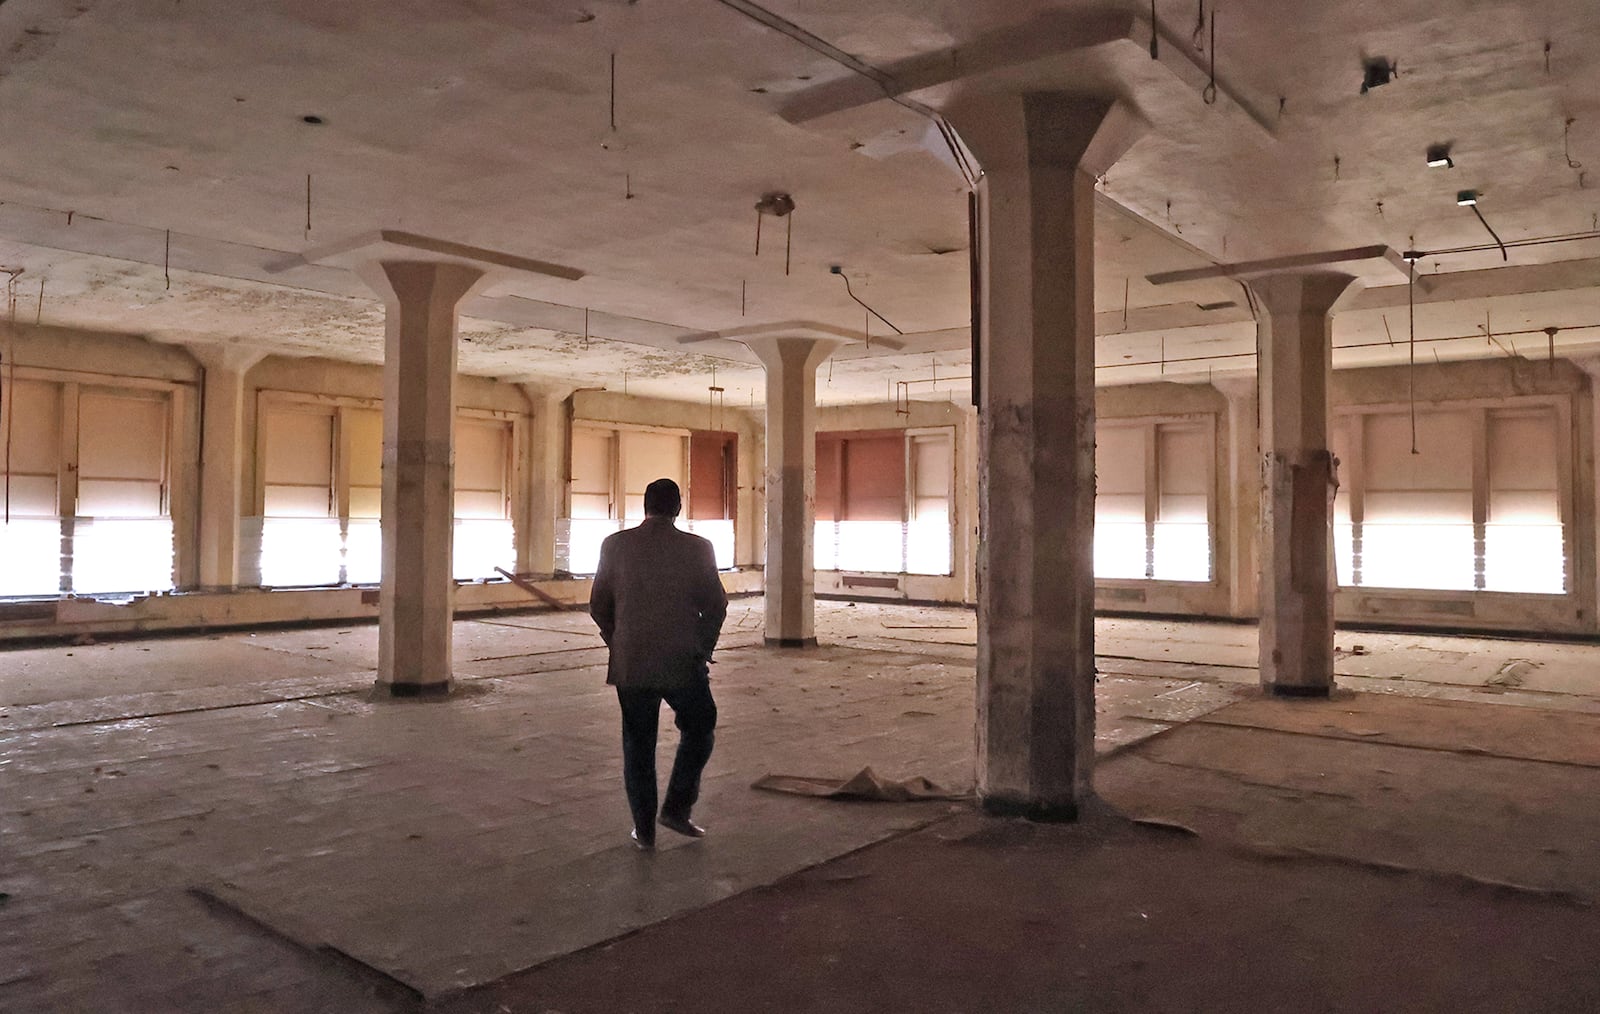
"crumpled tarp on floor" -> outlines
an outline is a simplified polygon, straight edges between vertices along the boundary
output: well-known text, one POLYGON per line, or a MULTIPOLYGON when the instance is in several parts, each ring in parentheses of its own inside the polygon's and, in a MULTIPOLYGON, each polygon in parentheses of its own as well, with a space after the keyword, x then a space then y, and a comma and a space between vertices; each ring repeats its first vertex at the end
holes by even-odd
POLYGON ((834 799, 887 802, 912 802, 969 799, 972 793, 945 788, 919 775, 898 782, 881 777, 869 766, 847 779, 775 774, 765 775, 752 784, 754 789, 834 799))

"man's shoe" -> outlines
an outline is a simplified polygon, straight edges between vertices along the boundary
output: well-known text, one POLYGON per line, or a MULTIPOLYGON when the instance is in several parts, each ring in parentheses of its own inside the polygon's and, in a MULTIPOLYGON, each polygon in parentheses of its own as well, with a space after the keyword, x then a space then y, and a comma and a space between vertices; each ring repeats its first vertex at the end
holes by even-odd
POLYGON ((693 838, 700 838, 706 835, 705 828, 694 823, 686 817, 680 817, 662 811, 657 822, 662 826, 681 835, 693 838))
POLYGON ((634 845, 638 850, 649 852, 655 850, 655 845, 653 840, 641 839, 638 830, 635 829, 629 833, 634 845))

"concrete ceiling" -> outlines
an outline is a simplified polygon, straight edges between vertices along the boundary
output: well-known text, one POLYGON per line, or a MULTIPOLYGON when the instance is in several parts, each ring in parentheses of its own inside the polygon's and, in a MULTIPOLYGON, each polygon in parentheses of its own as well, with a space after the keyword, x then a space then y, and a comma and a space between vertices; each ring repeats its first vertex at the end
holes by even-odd
MULTIPOLYGON (((1489 234, 1454 193, 1478 189, 1484 215, 1511 247, 1440 254, 1422 260, 1416 335, 1443 358, 1509 354, 1478 330, 1485 320, 1511 354, 1545 355, 1547 325, 1567 353, 1600 339, 1600 239, 1516 247, 1518 241, 1596 232, 1600 214, 1600 29, 1590 0, 1304 4, 1234 0, 1220 11, 1215 49, 1218 102, 1203 102, 1212 46, 1194 47, 1195 0, 1156 0, 1162 59, 1149 59, 1149 6, 970 0, 644 0, 233 3, 226 0, 7 0, 0 12, 0 267, 16 271, 17 320, 141 334, 166 342, 248 341, 284 353, 378 362, 382 312, 351 273, 323 266, 276 271, 293 253, 390 227, 581 268, 577 282, 530 275, 494 287, 464 307, 461 369, 470 373, 704 401, 714 370, 731 406, 761 403, 761 375, 742 346, 706 336, 797 321, 875 339, 848 347, 818 386, 824 402, 963 396, 969 371, 966 183, 920 106, 938 107, 962 87, 1092 87, 1121 93, 1153 126, 1102 182, 1096 255, 1101 382, 1196 378, 1251 369, 1253 327, 1242 289, 1225 279, 1154 287, 1148 274, 1364 243, 1435 252, 1489 244, 1489 234), (754 254, 758 198, 772 190, 795 196, 791 219, 764 218, 760 257, 754 254), (1398 63, 1398 77, 1362 95, 1363 61, 1382 57, 1398 63), (905 84, 904 105, 862 88, 862 68, 905 84), (849 298, 832 265, 842 265, 859 296, 906 334, 897 339, 849 298), (1422 154, 1429 143, 1451 143, 1455 169, 1427 169, 1422 154)), ((1404 360, 1405 279, 1391 270, 1335 325, 1340 365, 1404 360)))

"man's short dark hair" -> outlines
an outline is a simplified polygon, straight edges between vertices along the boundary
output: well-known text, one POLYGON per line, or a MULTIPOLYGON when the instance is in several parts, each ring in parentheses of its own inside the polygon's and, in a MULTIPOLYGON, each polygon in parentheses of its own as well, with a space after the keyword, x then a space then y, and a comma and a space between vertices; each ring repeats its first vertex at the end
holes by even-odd
POLYGON ((649 483, 644 494, 644 511, 647 516, 656 516, 675 517, 679 515, 682 505, 681 491, 677 483, 669 478, 662 478, 649 483))

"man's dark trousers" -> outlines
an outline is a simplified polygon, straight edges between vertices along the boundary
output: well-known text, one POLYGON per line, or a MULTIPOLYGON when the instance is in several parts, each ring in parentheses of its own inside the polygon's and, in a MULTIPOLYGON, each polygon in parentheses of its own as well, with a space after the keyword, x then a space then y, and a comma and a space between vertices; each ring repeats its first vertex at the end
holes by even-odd
POLYGON ((713 749, 717 711, 708 681, 698 681, 680 689, 617 688, 623 723, 624 783, 638 838, 645 843, 653 842, 657 813, 656 751, 660 705, 663 700, 673 709, 680 738, 661 813, 687 819, 697 799, 701 775, 713 749))

